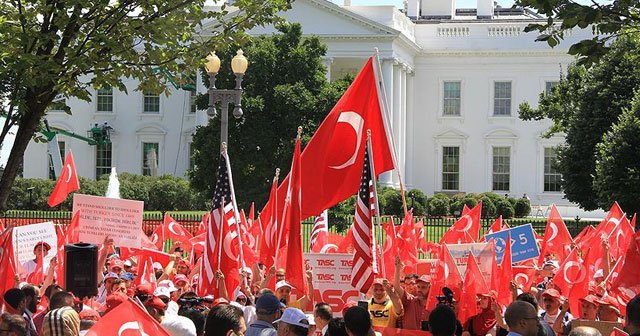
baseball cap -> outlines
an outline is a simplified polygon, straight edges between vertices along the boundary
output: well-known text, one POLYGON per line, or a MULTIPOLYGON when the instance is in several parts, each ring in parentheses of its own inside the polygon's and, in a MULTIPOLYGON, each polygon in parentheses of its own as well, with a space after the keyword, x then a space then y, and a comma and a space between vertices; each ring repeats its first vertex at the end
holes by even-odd
POLYGON ((270 293, 266 293, 259 297, 256 303, 256 311, 263 311, 267 314, 272 314, 276 312, 280 309, 285 307, 283 303, 279 301, 277 297, 270 293))
POLYGON ((153 295, 154 290, 152 284, 150 283, 146 283, 144 284, 138 285, 135 290, 135 295, 149 295, 149 296, 153 295))
POLYGON ((173 315, 169 316, 165 316, 162 322, 162 326, 172 335, 197 336, 195 324, 188 318, 183 316, 177 315, 173 315))
POLYGON ((162 287, 167 288, 169 292, 173 292, 178 290, 174 285, 174 283, 170 280, 163 280, 158 283, 157 287, 162 287))
POLYGON ((276 287, 276 291, 283 287, 288 287, 292 289, 294 288, 293 286, 284 280, 281 280, 277 282, 276 287))
POLYGON ((314 316, 313 314, 305 314, 309 323, 309 325, 314 326, 316 325, 315 321, 314 316))
POLYGON ((153 265, 154 270, 159 269, 163 269, 164 267, 158 262, 153 262, 152 267, 153 265))
POLYGON ((214 300, 212 304, 212 307, 215 307, 222 304, 229 304, 229 301, 227 299, 223 298, 218 298, 214 300))
POLYGON ((373 282, 373 285, 383 285, 384 279, 382 278, 375 278, 373 282))
POLYGON ((43 246, 47 251, 51 249, 51 246, 47 243, 43 241, 39 241, 41 242, 37 242, 34 247, 34 252, 36 248, 40 246, 43 246))
POLYGON ((168 288, 164 287, 157 287, 154 292, 153 295, 157 297, 163 297, 170 298, 171 293, 168 288))
POLYGON ((122 260, 116 259, 111 262, 109 269, 112 270, 117 267, 121 269, 125 268, 124 267, 124 262, 122 260))
POLYGON ((128 272, 124 272, 120 277, 122 279, 128 281, 133 281, 135 277, 132 273, 128 272))
POLYGON ((345 312, 350 308, 358 305, 359 304, 355 301, 347 301, 344 305, 342 309, 342 314, 344 317, 345 312))
POLYGON ((557 269, 559 268, 559 264, 558 261, 554 260, 548 260, 543 263, 542 267, 548 266, 552 266, 557 269))
POLYGON ((116 292, 111 294, 106 298, 105 309, 105 314, 109 312, 115 308, 122 303, 128 300, 128 298, 124 293, 118 292, 116 292))
POLYGON ((598 305, 598 299, 595 295, 589 294, 583 298, 579 298, 579 301, 585 301, 595 305, 598 305))
POLYGON ((80 319, 85 320, 99 321, 100 319, 100 314, 96 311, 92 309, 83 309, 79 314, 80 319))
POLYGON ((283 313, 280 319, 278 319, 272 323, 283 322, 292 325, 302 327, 308 329, 310 325, 306 315, 299 309, 295 308, 286 308, 283 313))
POLYGON ((118 274, 117 274, 113 272, 109 272, 104 276, 104 280, 111 278, 117 278, 115 279, 119 278, 118 274))
POLYGON ((131 261, 127 259, 128 260, 124 261, 123 265, 127 267, 131 267, 132 266, 132 262, 131 261))
POLYGON ((612 296, 607 295, 603 297, 595 300, 596 303, 600 305, 607 305, 615 307, 617 307, 618 303, 616 301, 612 296))
POLYGON ((416 282, 421 282, 430 283, 431 281, 431 279, 429 275, 421 275, 417 280, 416 282))
POLYGON ((155 308, 161 310, 166 310, 167 306, 159 297, 153 297, 153 298, 145 303, 145 306, 147 306, 155 308))
POLYGON ((561 297, 561 295, 558 290, 551 288, 550 289, 546 289, 542 294, 542 296, 548 296, 554 298, 560 299, 561 297))
POLYGON ((187 276, 186 276, 183 274, 176 274, 174 278, 174 282, 176 285, 180 282, 183 281, 187 283, 189 282, 187 276))

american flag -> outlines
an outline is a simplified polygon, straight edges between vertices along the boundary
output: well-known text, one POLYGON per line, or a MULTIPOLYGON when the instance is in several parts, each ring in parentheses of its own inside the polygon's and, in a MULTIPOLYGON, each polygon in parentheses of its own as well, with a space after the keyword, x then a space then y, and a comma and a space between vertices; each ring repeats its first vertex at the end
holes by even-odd
POLYGON ((213 200, 213 209, 207 225, 203 263, 200 272, 198 287, 198 295, 206 295, 214 293, 218 286, 215 277, 215 272, 220 269, 225 276, 225 282, 228 290, 234 290, 239 282, 238 277, 232 274, 238 274, 238 243, 236 227, 236 219, 230 182, 228 159, 225 154, 221 154, 213 200))
POLYGON ((324 210, 321 214, 316 217, 312 230, 311 235, 311 251, 317 252, 321 250, 328 242, 328 211, 324 210))
POLYGON ((354 223, 351 228, 354 240, 355 254, 353 260, 351 279, 352 286, 361 292, 366 293, 372 285, 376 271, 375 258, 375 243, 373 225, 372 219, 375 213, 375 199, 370 156, 368 143, 365 148, 365 152, 362 176, 359 191, 357 196, 354 223))

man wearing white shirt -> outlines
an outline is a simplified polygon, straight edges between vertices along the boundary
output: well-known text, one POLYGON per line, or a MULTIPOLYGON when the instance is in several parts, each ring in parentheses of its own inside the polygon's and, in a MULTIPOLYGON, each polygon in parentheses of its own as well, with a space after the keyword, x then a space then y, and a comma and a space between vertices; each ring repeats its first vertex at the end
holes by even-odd
POLYGON ((536 336, 538 331, 538 318, 536 308, 528 302, 520 301, 515 301, 507 307, 505 314, 505 320, 510 330, 507 336, 536 336))

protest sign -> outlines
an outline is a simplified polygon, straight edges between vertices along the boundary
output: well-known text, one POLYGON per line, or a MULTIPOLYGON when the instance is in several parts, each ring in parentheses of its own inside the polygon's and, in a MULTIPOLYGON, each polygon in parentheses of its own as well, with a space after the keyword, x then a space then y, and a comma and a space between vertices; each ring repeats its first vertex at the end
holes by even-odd
POLYGON ((596 321, 576 319, 571 321, 571 325, 572 329, 581 326, 591 327, 599 330, 602 335, 610 335, 615 328, 622 329, 622 323, 616 322, 596 321))
POLYGON ((341 316, 341 310, 345 303, 349 301, 358 301, 359 297, 359 293, 351 284, 351 276, 353 255, 347 254, 333 254, 311 253, 305 253, 305 259, 313 269, 314 297, 314 302, 325 302, 330 305, 335 316, 341 316))
POLYGON ((50 261, 57 253, 57 237, 54 224, 53 222, 46 222, 42 223, 34 224, 23 226, 13 227, 12 237, 14 249, 14 253, 19 263, 22 264, 35 258, 33 251, 35 246, 39 242, 45 242, 50 245, 51 248, 47 256, 43 258, 43 264, 48 265, 50 261))
POLYGON ((470 243, 468 244, 446 244, 446 248, 447 247, 456 264, 461 275, 464 276, 467 266, 467 260, 469 253, 473 253, 474 257, 479 258, 484 257, 490 251, 487 249, 488 243, 470 243))
POLYGON ((506 240, 509 235, 511 236, 511 244, 512 262, 515 263, 538 257, 540 253, 536 242, 534 233, 531 224, 521 225, 507 230, 503 230, 492 234, 486 235, 486 240, 490 241, 492 238, 495 242, 496 255, 498 263, 501 263, 504 252, 504 248, 506 244, 506 240))
POLYGON ((115 245, 124 247, 139 248, 141 245, 141 234, 143 218, 143 212, 144 202, 131 200, 109 198, 79 194, 74 194, 73 205, 73 212, 81 211, 79 225, 79 238, 81 242, 90 243, 102 243, 104 239, 107 235, 114 239, 115 245))

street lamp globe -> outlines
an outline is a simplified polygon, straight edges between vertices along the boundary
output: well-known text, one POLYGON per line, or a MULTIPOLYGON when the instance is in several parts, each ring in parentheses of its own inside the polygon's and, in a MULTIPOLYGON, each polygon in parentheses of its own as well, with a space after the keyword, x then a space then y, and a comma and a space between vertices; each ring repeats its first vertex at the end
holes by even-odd
POLYGON ((221 62, 219 58, 215 53, 216 52, 211 52, 206 58, 207 62, 205 64, 205 68, 208 74, 217 74, 220 68, 221 62))
POLYGON ((234 74, 239 75, 244 75, 248 67, 248 62, 247 58, 243 55, 243 50, 239 49, 236 54, 231 61, 231 66, 234 73, 234 74))

